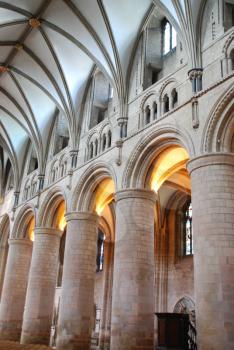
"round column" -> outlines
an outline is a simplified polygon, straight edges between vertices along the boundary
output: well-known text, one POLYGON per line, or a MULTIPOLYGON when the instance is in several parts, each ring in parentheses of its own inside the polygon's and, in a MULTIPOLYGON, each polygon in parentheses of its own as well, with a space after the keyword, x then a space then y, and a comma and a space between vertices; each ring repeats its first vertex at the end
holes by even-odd
POLYGON ((153 350, 154 346, 154 221, 156 197, 154 192, 146 190, 134 189, 136 190, 124 190, 117 193, 116 198, 117 203, 116 210, 116 229, 114 263, 113 296, 112 303, 111 342, 111 350, 127 350, 132 349, 153 350))
POLYGON ((56 284, 58 264, 58 259, 60 240, 62 233, 60 230, 53 228, 35 228, 35 240, 33 248, 32 259, 26 298, 25 309, 23 322, 21 339, 21 343, 26 344, 35 343, 48 345, 49 343, 52 319, 53 315, 54 299, 56 284))
POLYGON ((97 240, 97 215, 90 213, 74 212, 66 215, 67 225, 67 231, 65 251, 61 299, 58 324, 58 333, 56 350, 86 350, 90 349, 91 335, 92 328, 94 325, 94 291, 96 264, 97 240))
POLYGON ((0 300, 1 298, 2 291, 4 279, 6 267, 8 252, 8 242, 7 242, 2 246, 0 248, 0 257, 1 255, 0 264, 0 300))
POLYGON ((28 239, 19 238, 15 239, 9 239, 9 249, 3 287, 0 308, 0 338, 10 340, 19 341, 20 339, 25 301, 31 257, 32 253, 32 242, 28 239))
POLYGON ((196 321, 198 333, 198 344, 199 350, 209 350, 234 349, 234 154, 211 154, 202 156, 193 160, 188 163, 188 169, 191 175, 192 193, 193 223, 194 251, 194 280, 196 311, 196 321))

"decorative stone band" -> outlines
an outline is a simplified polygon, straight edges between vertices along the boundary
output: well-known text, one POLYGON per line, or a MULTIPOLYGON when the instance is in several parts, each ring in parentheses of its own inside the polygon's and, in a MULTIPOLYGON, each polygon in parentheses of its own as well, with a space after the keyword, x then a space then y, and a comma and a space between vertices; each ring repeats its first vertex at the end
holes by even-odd
POLYGON ((191 173, 195 170, 199 168, 208 166, 213 165, 227 165, 234 166, 234 154, 230 153, 211 153, 209 154, 205 154, 191 160, 187 163, 187 169, 191 176, 191 173))
POLYGON ((24 238, 11 238, 8 240, 8 244, 11 245, 16 244, 14 245, 19 244, 32 246, 33 242, 31 240, 24 238))
POLYGON ((46 235, 44 234, 50 235, 54 235, 60 237, 62 236, 63 232, 60 230, 56 228, 50 228, 44 227, 46 228, 40 227, 36 227, 34 231, 35 235, 43 234, 46 235))
POLYGON ((143 189, 124 189, 126 190, 121 190, 117 192, 116 191, 115 197, 116 201, 119 201, 123 199, 130 198, 137 198, 146 199, 151 201, 154 203, 156 203, 157 197, 156 193, 154 191, 143 189))
POLYGON ((97 214, 89 212, 70 212, 65 215, 65 218, 68 223, 68 221, 77 220, 87 220, 94 223, 97 223, 98 218, 97 214))

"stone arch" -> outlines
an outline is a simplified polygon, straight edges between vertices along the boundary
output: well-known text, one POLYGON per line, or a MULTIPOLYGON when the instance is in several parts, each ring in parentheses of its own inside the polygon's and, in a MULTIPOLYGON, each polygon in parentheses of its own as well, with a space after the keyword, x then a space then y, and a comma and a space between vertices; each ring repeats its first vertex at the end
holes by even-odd
POLYGON ((52 188, 52 190, 48 192, 41 205, 41 206, 40 210, 38 214, 38 226, 51 228, 52 226, 53 228, 53 222, 55 213, 60 203, 63 201, 65 202, 65 208, 67 208, 67 200, 66 195, 63 190, 59 187, 55 186, 57 187, 52 188))
POLYGON ((178 300, 174 307, 173 313, 174 312, 179 313, 183 313, 185 309, 185 308, 189 310, 194 310, 195 308, 195 303, 191 298, 187 296, 184 296, 178 300))
POLYGON ((227 58, 229 55, 231 50, 233 49, 234 45, 234 33, 231 33, 228 37, 224 44, 223 49, 222 51, 225 57, 227 58))
POLYGON ((74 194, 72 198, 71 205, 71 210, 74 211, 78 210, 79 211, 92 211, 92 207, 94 198, 93 194, 96 188, 101 181, 110 178, 114 181, 115 188, 116 190, 117 181, 116 176, 114 170, 111 165, 104 162, 98 162, 91 165, 83 174, 79 182, 74 190, 74 194))
POLYGON ((99 132, 100 135, 103 133, 104 129, 109 127, 110 129, 111 127, 111 125, 109 121, 106 121, 106 122, 102 124, 100 129, 99 132))
POLYGON ((157 105, 158 100, 157 95, 153 92, 149 92, 143 98, 140 105, 140 114, 141 118, 140 123, 140 127, 143 127, 148 124, 153 120, 153 105, 155 104, 157 105))
POLYGON ((122 183, 122 188, 143 188, 145 184, 146 177, 148 173, 152 163, 156 156, 164 149, 169 146, 175 145, 180 146, 186 149, 191 159, 195 153, 194 145, 190 136, 186 131, 181 128, 174 127, 170 125, 164 125, 156 130, 152 130, 148 135, 139 142, 134 149, 131 155, 127 165, 124 172, 122 183))
POLYGON ((190 322, 195 326, 196 322, 195 311, 195 303, 191 298, 187 296, 184 296, 178 300, 174 307, 173 312, 176 313, 184 313, 189 314, 190 318, 190 322))
POLYGON ((87 160, 91 159, 97 156, 98 154, 99 149, 98 149, 100 141, 101 136, 99 131, 95 129, 89 135, 86 142, 87 146, 87 160))
POLYGON ((11 236, 10 238, 26 238, 27 230, 29 224, 32 218, 33 219, 34 217, 35 221, 35 228, 36 226, 37 218, 36 211, 35 207, 32 204, 28 203, 27 204, 23 206, 17 214, 17 216, 14 223, 11 236))
POLYGON ((202 139, 201 149, 201 153, 212 152, 232 152, 232 147, 234 131, 234 112, 233 114, 234 106, 234 88, 232 84, 218 100, 211 112, 207 120, 202 139))
POLYGON ((157 99, 157 95, 154 92, 150 91, 152 92, 148 92, 143 98, 140 105, 140 111, 143 111, 144 107, 147 105, 147 101, 151 99, 152 98, 156 99, 155 100, 157 99))
POLYGON ((162 85, 159 91, 159 100, 162 100, 164 92, 165 91, 167 86, 172 83, 174 83, 173 86, 174 88, 176 86, 174 86, 177 82, 176 79, 172 78, 171 78, 167 80, 162 84, 162 85))

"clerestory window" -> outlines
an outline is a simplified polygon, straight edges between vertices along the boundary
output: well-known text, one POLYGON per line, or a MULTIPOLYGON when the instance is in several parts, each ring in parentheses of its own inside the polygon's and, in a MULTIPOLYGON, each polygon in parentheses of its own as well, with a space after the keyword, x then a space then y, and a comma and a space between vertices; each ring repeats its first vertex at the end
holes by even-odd
POLYGON ((163 32, 163 51, 162 49, 163 55, 169 54, 168 53, 171 51, 176 47, 177 43, 176 32, 174 28, 170 23, 168 20, 164 20, 162 28, 163 32))

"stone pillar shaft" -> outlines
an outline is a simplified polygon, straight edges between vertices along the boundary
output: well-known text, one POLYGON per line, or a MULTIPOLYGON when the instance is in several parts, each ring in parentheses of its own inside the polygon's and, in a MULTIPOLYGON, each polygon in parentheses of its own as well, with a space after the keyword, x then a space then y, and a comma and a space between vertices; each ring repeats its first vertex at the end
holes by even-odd
POLYGON ((100 333, 99 338, 99 349, 104 350, 105 349, 105 345, 110 342, 110 317, 112 287, 113 277, 113 260, 114 246, 112 242, 105 242, 104 253, 104 269, 103 274, 104 272, 103 280, 104 278, 103 297, 101 315, 100 333))
POLYGON ((33 249, 31 266, 30 270, 23 323, 21 339, 21 343, 26 344, 35 343, 48 345, 49 344, 54 302, 57 274, 60 238, 62 233, 60 230, 51 228, 37 228, 35 231, 35 240, 33 249))
POLYGON ((9 249, 3 286, 0 310, 0 338, 10 340, 19 341, 20 339, 23 317, 29 270, 30 266, 32 251, 32 242, 27 239, 17 238, 19 239, 9 239, 9 249))
POLYGON ((234 349, 234 175, 234 154, 213 154, 202 156, 193 160, 188 163, 188 169, 191 175, 192 189, 193 223, 194 251, 194 268, 195 290, 196 314, 198 337, 198 344, 199 350, 234 349))
POLYGON ((116 211, 116 232, 115 245, 114 268, 113 290, 112 305, 111 341, 111 350, 132 350, 137 349, 152 350, 154 343, 154 214, 156 199, 156 195, 152 191, 138 190, 124 190, 117 193, 116 198, 117 202, 116 211))
POLYGON ((97 238, 97 215, 90 213, 74 213, 66 214, 67 224, 67 231, 63 273, 62 290, 58 326, 57 350, 86 350, 90 349, 91 335, 92 328, 94 325, 94 291, 96 264, 97 238))

